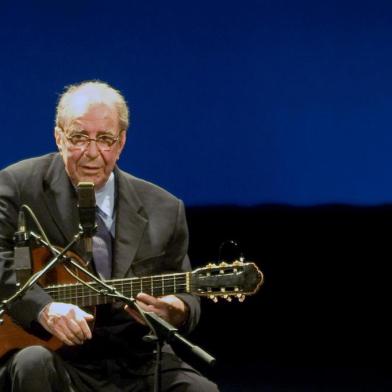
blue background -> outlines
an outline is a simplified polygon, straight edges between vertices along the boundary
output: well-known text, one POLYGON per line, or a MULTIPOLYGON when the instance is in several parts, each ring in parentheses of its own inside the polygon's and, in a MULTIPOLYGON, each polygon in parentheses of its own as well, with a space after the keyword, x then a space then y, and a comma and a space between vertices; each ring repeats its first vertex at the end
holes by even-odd
POLYGON ((187 205, 284 203, 298 205, 337 203, 368 205, 392 202, 391 166, 392 49, 392 1, 333 1, 280 0, 240 1, 50 1, 38 0, 29 2, 5 1, 0 2, 0 111, 2 140, 0 166, 54 150, 52 132, 56 100, 65 85, 87 79, 101 79, 121 89, 132 109, 132 124, 121 164, 122 168, 163 186, 183 199, 187 205))

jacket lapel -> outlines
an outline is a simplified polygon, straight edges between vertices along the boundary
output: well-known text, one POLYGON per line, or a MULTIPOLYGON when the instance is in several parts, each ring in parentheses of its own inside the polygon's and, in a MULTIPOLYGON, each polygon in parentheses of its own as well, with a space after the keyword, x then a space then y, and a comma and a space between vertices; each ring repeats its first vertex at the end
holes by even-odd
POLYGON ((115 170, 117 194, 116 207, 116 221, 115 242, 112 278, 121 278, 127 276, 130 272, 130 267, 139 247, 144 231, 146 225, 148 221, 146 217, 142 216, 143 208, 142 204, 136 193, 134 187, 129 179, 129 175, 116 168, 115 170))
MULTIPOLYGON (((66 242, 70 242, 75 234, 78 232, 78 224, 79 220, 77 206, 77 198, 75 190, 71 183, 65 170, 63 161, 61 156, 58 154, 54 157, 53 161, 48 170, 44 180, 45 182, 44 201, 50 214, 58 229, 64 237, 66 242)), ((82 247, 80 243, 74 248, 81 254, 82 247)))

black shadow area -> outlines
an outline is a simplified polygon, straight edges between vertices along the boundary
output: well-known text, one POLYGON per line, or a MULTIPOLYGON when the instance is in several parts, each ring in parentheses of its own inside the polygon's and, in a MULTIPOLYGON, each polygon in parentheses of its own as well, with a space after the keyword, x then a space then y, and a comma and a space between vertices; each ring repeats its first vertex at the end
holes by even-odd
MULTIPOLYGON (((392 390, 391 355, 391 324, 389 320, 391 311, 392 207, 388 205, 377 207, 354 207, 342 205, 330 205, 314 207, 296 207, 277 205, 264 205, 258 207, 246 208, 225 206, 219 207, 195 207, 186 209, 191 239, 189 251, 194 268, 219 260, 219 248, 222 241, 233 240, 239 243, 246 260, 256 262, 265 275, 265 284, 256 295, 248 297, 243 303, 220 301, 216 304, 202 298, 203 313, 199 328, 189 337, 217 358, 217 366, 206 373, 220 384, 222 391, 376 391, 392 390)), ((229 260, 237 256, 236 248, 226 249, 223 256, 229 260)), ((204 366, 193 363, 205 372, 204 366)))

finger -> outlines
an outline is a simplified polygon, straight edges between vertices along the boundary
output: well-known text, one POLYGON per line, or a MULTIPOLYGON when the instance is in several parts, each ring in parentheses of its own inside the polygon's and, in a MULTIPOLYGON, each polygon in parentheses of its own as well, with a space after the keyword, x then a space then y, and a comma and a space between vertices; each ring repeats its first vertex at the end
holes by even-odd
POLYGON ((148 312, 154 311, 155 309, 154 305, 146 304, 146 303, 139 300, 136 300, 136 304, 135 306, 130 306, 129 309, 135 310, 137 313, 137 308, 138 307, 142 309, 141 310, 148 312))
POLYGON ((75 346, 75 343, 74 343, 69 339, 67 337, 63 332, 54 330, 53 333, 53 335, 57 337, 58 339, 64 343, 69 346, 75 346))
POLYGON ((84 332, 79 323, 74 319, 72 319, 66 318, 66 323, 69 330, 72 335, 78 339, 81 343, 85 340, 87 339, 87 337, 84 332))
POLYGON ((144 293, 139 293, 136 298, 137 298, 137 302, 141 307, 143 310, 148 311, 156 312, 162 309, 164 305, 157 298, 144 293))
POLYGON ((75 343, 76 344, 83 344, 84 340, 85 340, 83 331, 81 329, 79 325, 76 321, 74 317, 74 312, 70 311, 68 315, 60 318, 61 321, 60 326, 62 327, 62 331, 67 337, 69 339, 75 343))
POLYGON ((43 320, 43 324, 46 330, 52 334, 54 334, 55 321, 54 318, 50 317, 45 317, 43 320))
MULTIPOLYGON (((160 304, 155 297, 152 297, 157 306, 153 304, 146 304, 138 300, 136 301, 139 307, 143 311, 149 313, 154 313, 158 316, 167 320, 168 319, 167 314, 165 307, 168 306, 164 303, 160 304)), ((144 319, 140 314, 137 309, 134 309, 130 308, 130 310, 142 320, 142 324, 146 325, 146 321, 144 319)))
POLYGON ((158 300, 157 298, 152 296, 145 293, 138 293, 136 297, 137 300, 147 305, 150 305, 155 306, 158 304, 158 300))
POLYGON ((84 342, 78 338, 78 336, 73 333, 69 328, 67 322, 68 321, 65 317, 61 317, 56 319, 55 320, 53 328, 54 331, 62 341, 67 344, 72 343, 71 345, 80 344, 84 342))
POLYGON ((72 335, 76 337, 82 342, 87 338, 84 333, 84 332, 80 326, 76 319, 76 314, 75 309, 71 309, 65 317, 66 326, 72 335))
POLYGON ((78 320, 82 318, 88 320, 86 321, 90 321, 94 319, 94 316, 91 314, 86 312, 78 307, 76 307, 76 317, 78 320))
POLYGON ((79 326, 83 332, 85 339, 90 339, 92 338, 92 334, 89 324, 88 326, 88 321, 92 321, 94 318, 94 316, 86 312, 79 308, 77 308, 75 312, 75 319, 79 326))
POLYGON ((124 308, 126 312, 138 322, 143 325, 146 325, 145 321, 138 311, 135 311, 137 310, 130 308, 127 304, 124 308))
POLYGON ((67 339, 72 341, 74 344, 78 345, 83 344, 84 341, 85 340, 79 337, 82 335, 81 329, 78 327, 78 332, 75 333, 68 325, 69 321, 65 319, 62 327, 61 330, 67 338, 67 339))
POLYGON ((139 293, 136 298, 137 298, 137 302, 143 310, 149 312, 153 312, 159 316, 167 321, 170 319, 168 314, 170 310, 170 305, 164 301, 161 301, 161 299, 144 293, 139 293))
POLYGON ((92 333, 90 328, 85 318, 83 318, 77 321, 77 322, 82 331, 85 338, 86 339, 91 339, 92 337, 92 333))

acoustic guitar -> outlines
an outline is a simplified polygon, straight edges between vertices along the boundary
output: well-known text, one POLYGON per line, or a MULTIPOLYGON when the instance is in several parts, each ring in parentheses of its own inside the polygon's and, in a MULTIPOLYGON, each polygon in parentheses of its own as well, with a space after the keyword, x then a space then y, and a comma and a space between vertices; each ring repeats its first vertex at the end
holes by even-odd
MULTIPOLYGON (((141 277, 107 280, 106 283, 116 288, 119 292, 128 297, 135 297, 138 293, 143 292, 157 297, 171 294, 188 293, 203 297, 207 297, 216 302, 221 297, 229 301, 234 297, 242 302, 246 296, 256 293, 262 284, 264 279, 263 274, 255 263, 241 260, 230 264, 223 262, 218 265, 211 263, 193 271, 141 277)), ((66 261, 51 270, 39 280, 39 284, 57 302, 71 303, 80 307, 94 307, 98 305, 116 302, 115 298, 104 294, 97 283, 88 278, 75 267, 66 261), (87 281, 89 286, 84 285, 80 280, 87 281)), ((47 339, 39 337, 29 333, 16 323, 8 315, 4 315, 3 322, 0 326, 0 358, 11 351, 33 345, 40 345, 55 351, 64 344, 55 337, 50 335, 47 339)), ((33 272, 39 271, 50 258, 50 254, 45 247, 40 247, 33 250, 33 272)), ((72 259, 85 266, 84 261, 74 254, 71 254, 72 259)))

